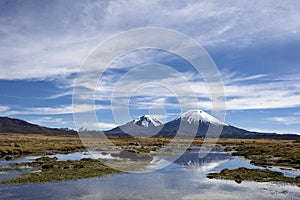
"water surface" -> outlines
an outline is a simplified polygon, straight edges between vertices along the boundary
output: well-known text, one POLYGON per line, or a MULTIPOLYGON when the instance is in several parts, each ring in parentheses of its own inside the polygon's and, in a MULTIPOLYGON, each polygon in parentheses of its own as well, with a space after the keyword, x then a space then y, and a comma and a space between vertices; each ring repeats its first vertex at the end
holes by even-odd
MULTIPOLYGON (((148 173, 125 174, 121 174, 99 178, 84 179, 72 181, 55 183, 39 184, 9 185, 0 185, 0 199, 41 199, 45 200, 56 199, 120 199, 124 200, 147 199, 229 199, 280 199, 284 200, 289 199, 300 199, 300 191, 299 187, 291 185, 271 183, 260 183, 249 181, 245 181, 240 184, 229 180, 213 180, 206 178, 206 174, 210 172, 216 172, 226 168, 233 169, 239 167, 256 168, 260 167, 249 164, 249 161, 233 157, 228 153, 221 152, 216 150, 210 153, 203 159, 199 159, 196 151, 186 153, 175 162, 162 169, 148 173)), ((156 156, 149 167, 151 169, 155 169, 168 162, 171 158, 167 156, 161 157, 156 156)), ((299 175, 299 171, 284 170, 285 175, 293 177, 299 175)))

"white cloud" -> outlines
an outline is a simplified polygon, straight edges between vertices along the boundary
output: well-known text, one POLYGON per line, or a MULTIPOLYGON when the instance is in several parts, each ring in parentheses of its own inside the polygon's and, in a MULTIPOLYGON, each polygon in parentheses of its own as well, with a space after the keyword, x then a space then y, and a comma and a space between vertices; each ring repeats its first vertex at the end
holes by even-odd
POLYGON ((100 122, 97 124, 101 131, 102 130, 108 130, 116 127, 118 125, 113 123, 108 123, 100 122))
POLYGON ((7 106, 0 106, 0 112, 4 112, 9 110, 11 108, 7 106))
MULTIPOLYGON (((180 74, 166 74, 163 76, 156 76, 153 82, 157 81, 159 83, 164 79, 165 86, 171 86, 176 89, 177 93, 173 94, 168 89, 158 85, 146 84, 134 93, 129 93, 132 89, 136 90, 145 83, 145 80, 143 76, 130 77, 130 81, 124 82, 121 92, 118 93, 118 104, 114 104, 114 109, 122 108, 129 105, 133 109, 145 109, 154 108, 155 105, 170 109, 179 109, 179 105, 175 100, 177 95, 182 99, 181 105, 183 110, 188 109, 195 108, 196 105, 191 100, 192 95, 182 81, 178 76, 182 75, 188 82, 196 96, 200 98, 198 103, 198 107, 205 110, 212 110, 212 104, 209 93, 203 81, 197 79, 194 73, 182 73, 180 74), (136 95, 130 102, 131 95, 136 95)), ((287 80, 276 80, 275 82, 266 75, 262 74, 255 75, 240 75, 236 74, 235 76, 229 75, 225 75, 224 87, 226 96, 226 110, 233 110, 260 109, 285 108, 300 107, 300 102, 299 92, 300 90, 300 83, 287 80), (266 80, 262 83, 255 81, 262 78, 266 80)), ((105 78, 106 82, 97 88, 95 97, 96 103, 96 108, 94 105, 82 104, 76 106, 75 112, 81 112, 101 109, 106 110, 111 110, 110 104, 113 92, 118 81, 115 77, 119 77, 119 74, 114 75, 110 74, 105 78)), ((72 105, 58 105, 54 107, 48 107, 22 108, 21 110, 13 109, 7 106, 0 106, 1 112, 5 115, 32 114, 46 114, 50 115, 65 114, 73 114, 72 105)), ((68 91, 48 98, 50 99, 65 95, 69 95, 73 91, 68 91)), ((94 96, 89 97, 83 95, 79 98, 86 99, 93 99, 94 96)), ((90 87, 88 84, 86 87, 90 87)))
POLYGON ((116 127, 121 124, 110 123, 104 122, 81 122, 80 125, 83 126, 79 128, 79 132, 81 129, 81 131, 90 130, 100 130, 102 131, 111 129, 116 127))
POLYGON ((54 117, 38 117, 40 118, 36 118, 32 120, 29 120, 29 122, 36 124, 49 126, 52 127, 62 127, 70 123, 66 121, 62 118, 54 117))
POLYGON ((212 46, 216 48, 221 45, 242 47, 255 41, 259 41, 267 35, 268 39, 276 42, 288 38, 299 38, 300 17, 298 1, 257 1, 253 2, 241 1, 163 1, 79 1, 75 2, 63 1, 50 1, 46 3, 20 2, 0 5, 0 67, 6 70, 0 70, 0 79, 56 79, 62 76, 67 76, 78 71, 80 65, 96 45, 113 34, 133 28, 148 26, 154 26, 172 28, 189 35, 205 46, 212 46), (284 26, 277 25, 284 24, 284 26))
POLYGON ((44 98, 45 99, 49 99, 47 100, 51 99, 55 99, 70 95, 72 95, 73 91, 71 90, 64 92, 52 95, 49 96, 44 98))
POLYGON ((288 125, 296 124, 300 124, 300 117, 292 116, 285 117, 287 116, 283 117, 272 117, 266 118, 266 120, 273 121, 281 124, 288 125))
POLYGON ((261 74, 249 75, 245 75, 239 74, 236 72, 230 72, 223 71, 222 73, 222 77, 224 82, 230 84, 238 82, 248 81, 255 80, 261 80, 268 77, 268 74, 261 74))
MULTIPOLYGON (((224 87, 226 98, 226 110, 233 110, 258 109, 285 108, 296 107, 300 106, 300 98, 299 94, 300 88, 300 83, 288 80, 274 80, 266 74, 243 75, 243 74, 228 75, 224 74, 224 87)), ((119 88, 118 97, 122 99, 125 103, 129 102, 127 101, 133 94, 128 91, 139 88, 137 95, 145 97, 149 97, 134 102, 134 107, 139 108, 144 108, 151 105, 155 99, 163 98, 165 102, 164 105, 169 108, 178 107, 178 104, 170 101, 177 96, 187 100, 183 102, 183 107, 189 108, 196 107, 189 99, 195 94, 202 99, 199 102, 199 108, 210 110, 212 107, 209 91, 204 82, 192 73, 167 74, 163 72, 159 73, 153 72, 156 76, 147 73, 146 75, 138 74, 134 74, 134 76, 129 76, 128 81, 122 82, 122 89, 119 88), (150 86, 152 82, 162 83, 166 88, 156 85, 156 87, 146 87, 141 88, 139 87, 145 85, 145 81, 150 86), (182 83, 186 79, 194 94, 189 90, 187 86, 182 83), (172 94, 167 90, 171 88, 176 88, 176 94, 172 94), (182 76, 184 79, 180 79, 182 76)), ((118 82, 118 75, 110 75, 105 78, 106 82, 98 87, 97 91, 96 99, 110 101, 116 85, 118 82)))
POLYGON ((299 129, 288 128, 286 129, 279 129, 273 128, 275 129, 269 128, 252 128, 247 130, 258 132, 265 133, 271 133, 286 134, 296 134, 300 135, 300 133, 299 129))
POLYGON ((76 105, 76 107, 74 107, 74 110, 72 105, 62 105, 55 107, 37 107, 31 108, 33 107, 27 108, 25 107, 21 109, 17 110, 15 110, 11 109, 4 112, 4 115, 52 115, 71 114, 75 113, 91 111, 95 109, 97 110, 102 109, 108 109, 108 106, 99 105, 93 106, 95 105, 89 105, 79 104, 81 105, 76 105))
MULTIPOLYGON (((55 95, 49 96, 46 100, 51 100, 72 94, 74 79, 69 76, 78 72, 80 66, 96 45, 115 34, 134 28, 149 26, 171 28, 189 35, 202 45, 215 50, 223 46, 235 48, 245 48, 251 44, 267 42, 274 43, 290 40, 298 40, 300 27, 300 4, 296 1, 223 1, 214 0, 200 1, 104 1, 65 1, 30 2, 0 2, 0 79, 9 80, 31 79, 50 80, 56 82, 58 88, 63 90, 55 95)), ((299 90, 300 92, 299 74, 287 74, 269 80, 269 74, 260 74, 244 75, 240 72, 231 73, 223 73, 225 93, 227 97, 226 106, 227 110, 261 109, 299 107, 300 103, 299 90)), ((155 104, 162 104, 169 108, 178 108, 178 104, 172 101, 173 95, 164 89, 156 87, 147 87, 138 94, 145 97, 139 101, 133 102, 136 109, 146 109, 155 104)), ((23 108, 19 110, 4 105, 0 107, 0 112, 6 115, 28 114, 33 115, 47 114, 54 115, 69 114, 73 113, 72 105, 59 105, 52 107, 23 108)), ((139 54, 131 54, 116 61, 112 67, 116 69, 127 69, 138 64, 164 60, 169 58, 152 52, 151 56, 139 54)), ((210 110, 211 106, 210 96, 204 82, 192 73, 181 73, 182 77, 186 78, 194 92, 202 99, 198 103, 200 108, 210 110)), ((98 86, 96 94, 96 100, 110 101, 112 92, 116 83, 120 77, 109 74, 103 79, 104 86, 98 86)), ((190 108, 195 106, 189 99, 191 94, 174 73, 163 80, 168 85, 172 85, 184 99, 183 103, 190 108)), ((137 77, 131 77, 131 81, 122 87, 128 90, 144 82, 137 77)), ((82 105, 77 108, 77 112, 88 111, 95 108, 91 105, 82 105)), ((96 109, 110 109, 110 106, 98 103, 96 109)), ((84 82, 82 86, 94 90, 94 86, 84 82)), ((285 119, 273 118, 281 123, 288 123, 285 119)), ((112 126, 112 124, 102 124, 103 128, 112 126)), ((122 97, 127 98, 128 94, 124 92, 122 97)), ((85 96, 81 98, 94 98, 94 96, 89 97, 85 96)), ((58 119, 57 123, 64 123, 58 119)), ((158 76, 156 81, 160 81, 158 76)))

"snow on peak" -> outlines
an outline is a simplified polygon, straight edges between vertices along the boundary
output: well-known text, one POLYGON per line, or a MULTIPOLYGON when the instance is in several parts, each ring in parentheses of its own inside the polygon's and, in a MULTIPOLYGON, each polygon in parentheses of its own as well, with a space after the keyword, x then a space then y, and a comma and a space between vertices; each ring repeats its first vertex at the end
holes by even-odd
POLYGON ((144 127, 148 127, 152 125, 153 126, 158 126, 164 124, 161 121, 156 118, 149 115, 144 115, 134 120, 133 123, 140 126, 144 127))
POLYGON ((212 116, 205 112, 201 110, 191 110, 182 114, 180 117, 182 120, 186 120, 187 122, 191 124, 200 121, 206 123, 206 122, 217 125, 223 125, 227 126, 228 125, 224 123, 212 116))

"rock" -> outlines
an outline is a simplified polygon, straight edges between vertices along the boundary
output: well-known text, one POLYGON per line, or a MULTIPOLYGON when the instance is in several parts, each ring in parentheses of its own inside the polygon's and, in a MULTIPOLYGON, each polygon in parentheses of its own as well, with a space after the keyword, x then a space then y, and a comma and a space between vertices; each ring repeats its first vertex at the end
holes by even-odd
POLYGON ((139 154, 139 152, 137 152, 134 150, 123 150, 125 151, 121 151, 118 155, 118 157, 123 158, 127 158, 134 161, 141 160, 148 160, 153 158, 149 155, 143 154, 139 154))
POLYGON ((10 155, 7 155, 7 157, 6 155, 4 159, 7 161, 13 160, 11 159, 14 158, 10 155))
POLYGON ((129 145, 134 146, 139 146, 140 144, 136 142, 130 142, 129 145))
POLYGON ((239 184, 242 183, 243 180, 240 175, 238 175, 234 176, 234 178, 235 182, 239 184))
POLYGON ((44 156, 36 159, 34 160, 37 162, 53 162, 58 160, 58 158, 56 157, 51 158, 49 157, 44 156))
POLYGON ((81 164, 76 164, 72 167, 76 169, 84 168, 85 167, 81 164))
POLYGON ((137 153, 135 151, 129 150, 123 150, 125 151, 121 151, 119 154, 119 157, 122 158, 137 159, 137 153))
POLYGON ((55 167, 51 164, 44 164, 43 166, 42 164, 42 169, 50 169, 55 167))
POLYGON ((227 174, 229 171, 230 170, 226 168, 220 171, 222 172, 219 173, 223 174, 227 174))
POLYGON ((215 178, 214 175, 210 174, 209 175, 208 173, 207 178, 211 179, 215 178))
POLYGON ((81 161, 90 162, 88 161, 93 161, 93 159, 91 158, 82 158, 81 161))

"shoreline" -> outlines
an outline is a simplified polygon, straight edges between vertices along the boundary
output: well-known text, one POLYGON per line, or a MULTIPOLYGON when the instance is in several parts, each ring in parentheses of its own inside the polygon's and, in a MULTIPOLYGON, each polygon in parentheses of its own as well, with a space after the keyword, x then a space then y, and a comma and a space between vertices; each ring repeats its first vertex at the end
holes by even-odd
MULTIPOLYGON (((105 152, 106 149, 110 149, 117 146, 124 150, 124 152, 115 152, 116 155, 128 160, 128 162, 141 162, 140 169, 149 163, 151 156, 155 155, 162 147, 172 141, 172 138, 118 137, 110 138, 112 144, 101 143, 101 138, 84 138, 90 139, 88 143, 90 146, 86 149, 78 136, 55 136, 31 134, 22 134, 0 133, 1 144, 0 149, 2 159, 9 160, 26 156, 38 155, 43 157, 31 163, 26 162, 18 164, 9 168, 0 168, 2 172, 16 169, 19 167, 30 167, 38 173, 28 173, 16 178, 3 182, 6 183, 34 183, 51 182, 73 180, 85 178, 96 177, 113 174, 122 172, 111 169, 101 163, 101 159, 88 159, 61 161, 47 158, 47 156, 55 154, 68 154, 76 152, 83 152, 91 148, 105 152), (58 174, 64 174, 64 176, 55 176, 58 174)), ((224 169, 217 173, 211 173, 207 174, 207 178, 226 179, 234 180, 238 182, 246 180, 269 182, 275 181, 295 184, 299 186, 300 178, 291 179, 267 169, 267 167, 277 166, 289 169, 300 169, 300 156, 295 152, 300 152, 300 144, 299 140, 253 139, 240 139, 220 138, 215 146, 222 149, 226 152, 232 152, 232 156, 241 157, 251 162, 249 163, 259 166, 265 167, 266 169, 255 169, 239 168, 230 170, 224 169), (266 179, 260 179, 263 175, 266 179), (281 178, 274 178, 275 175, 281 178)), ((188 139, 190 138, 177 138, 178 142, 183 144, 191 142, 193 147, 199 147, 203 142, 203 138, 188 139)), ((180 150, 182 147, 175 147, 180 150)), ((170 149, 170 154, 172 154, 172 149, 170 149)), ((190 151, 190 148, 185 151, 190 151)))

